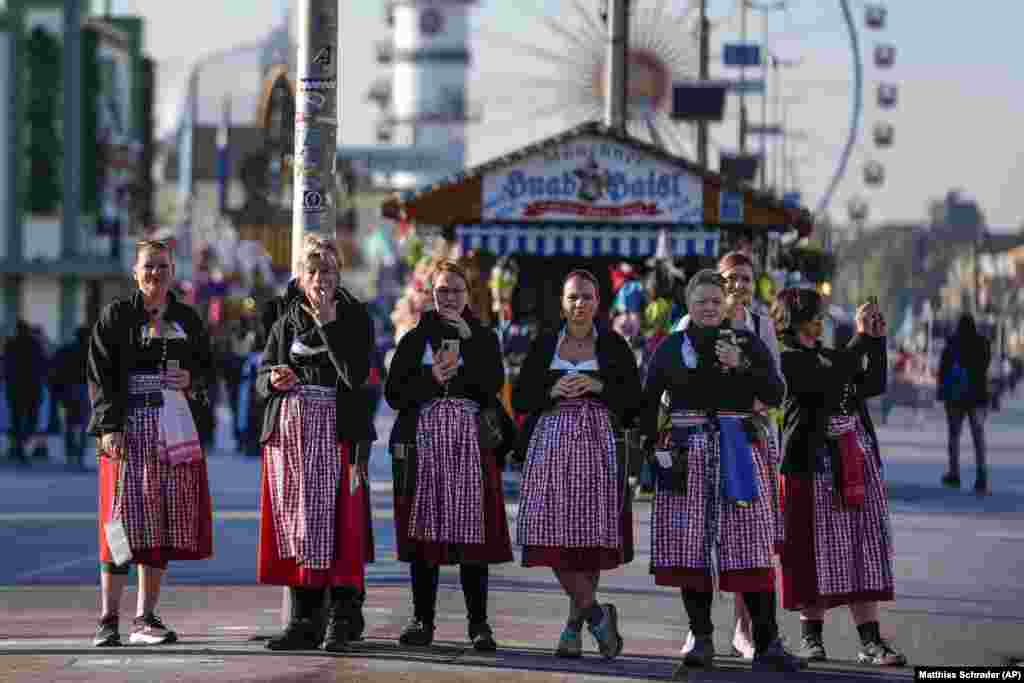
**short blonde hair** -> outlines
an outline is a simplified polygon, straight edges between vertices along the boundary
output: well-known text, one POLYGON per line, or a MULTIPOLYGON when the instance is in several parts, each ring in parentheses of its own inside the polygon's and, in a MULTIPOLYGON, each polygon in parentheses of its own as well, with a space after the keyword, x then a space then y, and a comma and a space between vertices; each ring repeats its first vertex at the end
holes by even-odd
POLYGON ((340 269, 341 260, 335 245, 334 241, 317 234, 311 233, 304 236, 299 258, 296 264, 300 274, 305 271, 312 261, 330 260, 336 270, 340 269))
POLYGON ((174 253, 170 246, 169 242, 165 240, 146 239, 136 242, 136 256, 135 263, 137 264, 142 254, 147 251, 162 252, 167 253, 172 263, 174 262, 174 253))

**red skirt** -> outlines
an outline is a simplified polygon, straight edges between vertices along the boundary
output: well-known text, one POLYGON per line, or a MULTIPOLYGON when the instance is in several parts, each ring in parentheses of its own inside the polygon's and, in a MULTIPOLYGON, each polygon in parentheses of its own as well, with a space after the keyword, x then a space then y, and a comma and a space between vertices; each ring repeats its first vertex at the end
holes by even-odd
POLYGON ((421 561, 431 565, 474 564, 499 564, 514 560, 508 528, 501 475, 492 451, 481 451, 481 461, 483 474, 484 542, 480 544, 462 543, 458 544, 421 541, 409 537, 409 520, 412 502, 411 496, 396 490, 394 497, 394 517, 398 560, 404 562, 421 561))
POLYGON ((602 571, 611 570, 631 562, 634 558, 634 545, 632 499, 632 491, 627 491, 623 509, 620 519, 620 530, 622 541, 622 547, 618 549, 602 548, 563 548, 540 546, 524 546, 522 553, 522 563, 524 567, 549 567, 553 569, 568 571, 602 571))
POLYGON ((780 476, 780 492, 785 530, 785 539, 780 557, 782 572, 782 605, 785 609, 796 610, 814 607, 831 607, 862 602, 894 600, 891 529, 885 488, 875 449, 860 427, 858 437, 865 452, 865 503, 856 507, 846 506, 835 488, 831 471, 802 476, 780 476))
POLYGON ((369 482, 363 477, 358 465, 350 464, 350 443, 341 443, 338 447, 338 455, 343 464, 335 505, 333 558, 328 569, 315 569, 304 566, 293 558, 279 557, 279 546, 271 508, 271 493, 265 466, 261 479, 260 521, 257 566, 258 583, 313 588, 339 585, 363 587, 365 580, 365 563, 373 548, 369 512, 369 482))
MULTIPOLYGON (((133 563, 164 569, 169 561, 209 559, 213 554, 212 507, 209 491, 206 460, 174 466, 176 468, 190 468, 195 490, 191 494, 198 502, 196 514, 190 515, 184 529, 185 542, 170 541, 151 547, 132 547, 133 563)), ((111 520, 114 494, 120 473, 121 462, 104 456, 100 458, 99 465, 98 515, 99 521, 98 537, 101 561, 109 563, 113 561, 104 532, 104 525, 111 520)), ((173 504, 167 507, 173 518, 173 504)), ((179 534, 171 534, 171 538, 179 534)))

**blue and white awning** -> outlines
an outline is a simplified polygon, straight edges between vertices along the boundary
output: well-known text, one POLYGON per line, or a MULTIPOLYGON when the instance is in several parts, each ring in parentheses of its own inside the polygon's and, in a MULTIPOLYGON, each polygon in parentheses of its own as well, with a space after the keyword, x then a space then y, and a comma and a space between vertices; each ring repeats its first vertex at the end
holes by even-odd
POLYGON ((526 254, 544 256, 573 256, 577 257, 606 256, 626 258, 645 258, 654 256, 658 250, 659 233, 665 232, 663 248, 666 256, 679 257, 694 255, 717 257, 721 232, 715 230, 648 224, 573 224, 464 224, 456 226, 456 233, 463 250, 479 249, 500 256, 508 254, 526 254))

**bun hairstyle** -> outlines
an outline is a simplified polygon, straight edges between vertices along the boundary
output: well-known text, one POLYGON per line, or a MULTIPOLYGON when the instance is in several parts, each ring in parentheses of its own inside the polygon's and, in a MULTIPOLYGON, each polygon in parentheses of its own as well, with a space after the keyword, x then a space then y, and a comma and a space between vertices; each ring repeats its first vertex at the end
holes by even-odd
POLYGON ((776 329, 782 331, 793 330, 802 324, 811 321, 822 312, 823 302, 821 295, 815 290, 799 288, 788 288, 780 291, 772 308, 772 316, 775 321, 776 329))
POLYGON ((751 270, 755 270, 752 260, 747 256, 741 252, 737 251, 733 251, 724 255, 718 262, 718 273, 724 273, 737 267, 744 266, 751 268, 751 270))
POLYGON ((685 292, 687 303, 690 300, 697 287, 708 285, 720 288, 724 293, 726 289, 726 280, 719 272, 713 269, 707 268, 695 273, 687 284, 685 292))

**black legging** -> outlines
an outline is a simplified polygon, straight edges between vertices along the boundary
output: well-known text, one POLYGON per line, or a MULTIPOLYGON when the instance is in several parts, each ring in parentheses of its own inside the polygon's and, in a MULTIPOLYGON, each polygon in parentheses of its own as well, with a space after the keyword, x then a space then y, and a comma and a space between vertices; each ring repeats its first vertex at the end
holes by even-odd
MULTIPOLYGON (((744 602, 751 616, 756 652, 763 652, 778 636, 778 628, 776 618, 776 604, 774 591, 743 592, 744 602)), ((711 612, 713 592, 683 591, 683 600, 690 623, 690 629, 695 637, 710 637, 713 632, 711 612)))
MULTIPOLYGON (((426 624, 433 624, 435 619, 440 567, 436 565, 432 566, 420 561, 413 561, 410 565, 414 612, 416 619, 426 624)), ((477 624, 487 622, 487 604, 489 573, 489 565, 460 564, 460 579, 466 605, 469 623, 477 624)))

